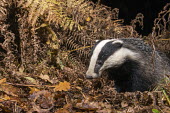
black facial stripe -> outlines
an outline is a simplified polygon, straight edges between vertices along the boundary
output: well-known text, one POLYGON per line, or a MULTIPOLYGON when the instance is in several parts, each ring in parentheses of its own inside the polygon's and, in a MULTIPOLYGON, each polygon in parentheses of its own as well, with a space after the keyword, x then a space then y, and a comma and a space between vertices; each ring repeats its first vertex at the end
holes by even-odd
POLYGON ((92 49, 90 53, 90 58, 92 56, 93 52, 96 47, 101 41, 97 41, 99 42, 96 42, 94 46, 93 45, 92 49))
POLYGON ((94 72, 98 74, 99 74, 99 71, 101 67, 102 67, 104 63, 108 58, 110 56, 115 53, 115 52, 121 48, 122 44, 118 42, 118 43, 111 44, 114 42, 112 41, 108 42, 104 45, 106 46, 102 46, 104 47, 102 48, 100 53, 99 53, 97 61, 95 65, 94 72))

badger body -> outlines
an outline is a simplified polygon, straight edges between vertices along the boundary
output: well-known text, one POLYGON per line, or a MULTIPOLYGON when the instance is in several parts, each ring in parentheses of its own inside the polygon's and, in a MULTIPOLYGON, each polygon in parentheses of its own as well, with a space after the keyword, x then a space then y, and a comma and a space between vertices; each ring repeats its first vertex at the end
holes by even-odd
POLYGON ((144 43, 141 39, 133 38, 128 38, 124 39, 110 39, 99 41, 97 41, 92 50, 91 54, 90 63, 88 69, 86 73, 86 78, 97 78, 101 76, 104 70, 108 73, 108 79, 112 79, 115 83, 115 87, 118 92, 124 92, 129 91, 127 92, 140 91, 146 91, 151 90, 162 80, 163 80, 166 74, 170 74, 170 68, 168 59, 163 53, 156 51, 155 51, 148 45, 144 43))

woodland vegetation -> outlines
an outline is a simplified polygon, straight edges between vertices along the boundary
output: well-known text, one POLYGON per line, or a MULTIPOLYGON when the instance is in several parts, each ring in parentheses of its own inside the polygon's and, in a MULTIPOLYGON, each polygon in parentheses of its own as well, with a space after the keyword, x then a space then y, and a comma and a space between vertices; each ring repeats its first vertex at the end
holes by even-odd
POLYGON ((147 36, 139 35, 135 29, 137 25, 143 27, 143 14, 139 13, 134 20, 132 20, 131 25, 123 25, 123 20, 118 18, 119 13, 119 9, 116 8, 112 9, 106 6, 102 5, 85 0, 1 0, 0 3, 0 112, 7 113, 79 113, 170 113, 170 80, 165 83, 161 84, 152 91, 140 92, 135 92, 117 93, 114 88, 114 82, 104 77, 94 80, 89 80, 85 78, 89 57, 89 52, 96 39, 106 39, 110 37, 119 38, 123 38, 136 37, 141 38, 151 45, 156 50, 160 50, 170 56, 170 23, 170 4, 168 3, 162 10, 155 19, 152 32, 147 36))

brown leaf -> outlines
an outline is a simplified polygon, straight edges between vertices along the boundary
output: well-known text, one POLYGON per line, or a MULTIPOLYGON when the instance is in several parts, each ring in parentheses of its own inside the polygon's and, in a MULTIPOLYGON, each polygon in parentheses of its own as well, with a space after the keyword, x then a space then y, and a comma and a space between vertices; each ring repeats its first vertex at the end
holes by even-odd
POLYGON ((91 17, 87 17, 86 20, 87 22, 91 21, 91 17))
POLYGON ((83 99, 81 103, 77 103, 75 107, 79 109, 86 110, 94 110, 94 111, 98 109, 99 107, 99 103, 97 102, 92 102, 90 101, 90 97, 86 97, 88 98, 83 99))
POLYGON ((33 110, 38 112, 39 113, 49 113, 49 111, 53 108, 54 104, 53 95, 51 94, 52 93, 46 90, 41 90, 43 91, 39 91, 35 93, 34 93, 30 96, 30 100, 33 107, 33 110))
POLYGON ((4 78, 0 80, 0 84, 5 83, 6 82, 6 78, 4 78))
POLYGON ((72 111, 72 104, 67 104, 63 106, 64 107, 59 109, 54 113, 73 113, 69 111, 72 111))
POLYGON ((44 75, 42 73, 39 77, 44 80, 49 80, 50 79, 48 75, 44 75))
POLYGON ((57 84, 54 89, 54 91, 68 91, 70 88, 70 83, 65 81, 64 82, 60 82, 58 86, 57 84))
POLYGON ((49 79, 51 78, 47 75, 44 75, 42 74, 38 77, 40 78, 51 83, 53 83, 53 81, 49 79))
POLYGON ((20 89, 8 84, 1 84, 0 87, 0 91, 7 93, 5 94, 11 95, 17 97, 18 97, 20 90, 20 89))
POLYGON ((64 109, 63 110, 62 108, 58 110, 54 113, 70 113, 68 110, 64 109))
POLYGON ((40 90, 34 87, 29 87, 30 89, 29 93, 32 94, 36 92, 40 91, 40 90))
POLYGON ((5 100, 10 100, 11 98, 7 95, 1 95, 0 98, 0 102, 7 101, 5 100))

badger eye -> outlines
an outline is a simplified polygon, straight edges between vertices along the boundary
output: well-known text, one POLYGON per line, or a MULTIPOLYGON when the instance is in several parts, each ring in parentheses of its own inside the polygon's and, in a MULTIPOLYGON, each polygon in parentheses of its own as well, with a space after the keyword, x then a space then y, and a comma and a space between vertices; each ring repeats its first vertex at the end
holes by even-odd
POLYGON ((102 61, 100 60, 96 62, 98 63, 97 64, 101 65, 102 63, 102 61))

